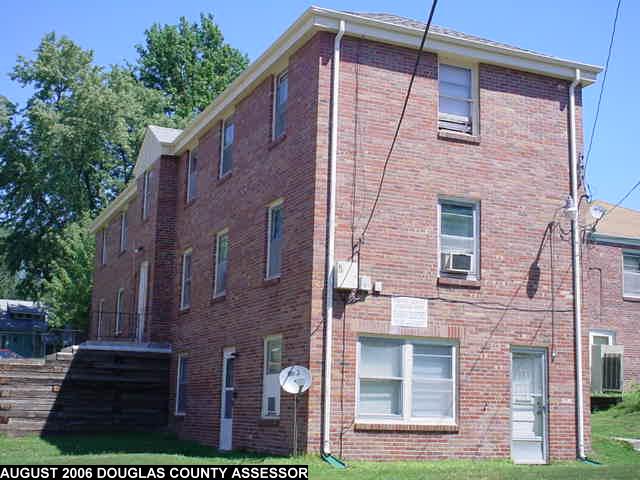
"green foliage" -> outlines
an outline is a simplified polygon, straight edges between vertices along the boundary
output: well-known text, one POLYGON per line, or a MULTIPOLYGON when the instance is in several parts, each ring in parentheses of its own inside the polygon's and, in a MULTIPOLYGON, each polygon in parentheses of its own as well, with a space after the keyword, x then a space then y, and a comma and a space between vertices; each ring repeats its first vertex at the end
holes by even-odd
POLYGON ((248 65, 248 57, 225 42, 222 33, 211 14, 200 14, 200 23, 190 23, 185 17, 181 17, 177 25, 165 25, 155 24, 145 32, 145 44, 135 46, 139 55, 137 69, 139 78, 146 86, 162 92, 168 99, 167 114, 187 120, 201 111, 235 79, 248 65))
POLYGON ((60 328, 68 325, 74 328, 83 330, 87 327, 90 316, 92 281, 92 269, 95 252, 95 245, 94 236, 89 233, 88 227, 89 219, 85 218, 81 221, 69 224, 57 238, 57 255, 51 264, 51 277, 43 282, 43 300, 49 311, 49 325, 60 328))

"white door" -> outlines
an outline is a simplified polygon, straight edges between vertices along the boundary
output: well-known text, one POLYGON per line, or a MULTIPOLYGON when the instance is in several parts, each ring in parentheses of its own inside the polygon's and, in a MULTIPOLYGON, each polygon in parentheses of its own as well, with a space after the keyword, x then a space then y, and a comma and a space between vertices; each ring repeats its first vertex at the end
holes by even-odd
POLYGON ((546 437, 548 402, 546 388, 546 354, 545 350, 521 349, 513 349, 512 354, 512 365, 511 420, 512 418, 511 451, 512 460, 516 463, 547 463, 547 441, 546 437))
POLYGON ((232 347, 224 349, 223 358, 223 376, 221 402, 220 440, 219 445, 220 450, 232 450, 232 444, 233 411, 234 393, 234 374, 235 348, 232 347))
POLYGON ((138 342, 143 342, 144 334, 147 301, 148 279, 148 261, 143 261, 140 267, 138 295, 137 316, 138 318, 136 332, 136 338, 138 342))

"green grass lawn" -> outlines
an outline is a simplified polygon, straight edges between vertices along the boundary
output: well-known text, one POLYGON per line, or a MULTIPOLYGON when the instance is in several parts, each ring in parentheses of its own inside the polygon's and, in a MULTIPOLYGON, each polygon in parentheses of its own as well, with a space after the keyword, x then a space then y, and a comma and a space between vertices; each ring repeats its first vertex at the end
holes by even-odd
POLYGON ((214 449, 161 434, 133 434, 113 435, 6 438, 0 436, 0 464, 151 464, 155 465, 180 464, 309 464, 311 479, 410 479, 438 480, 443 479, 507 480, 552 479, 636 479, 640 477, 640 454, 624 443, 612 440, 611 437, 640 437, 640 395, 633 394, 618 406, 592 415, 593 458, 603 465, 592 465, 579 462, 559 462, 543 466, 529 466, 513 465, 508 460, 498 461, 374 462, 351 461, 346 470, 337 470, 311 455, 294 459, 241 453, 221 454, 214 449))

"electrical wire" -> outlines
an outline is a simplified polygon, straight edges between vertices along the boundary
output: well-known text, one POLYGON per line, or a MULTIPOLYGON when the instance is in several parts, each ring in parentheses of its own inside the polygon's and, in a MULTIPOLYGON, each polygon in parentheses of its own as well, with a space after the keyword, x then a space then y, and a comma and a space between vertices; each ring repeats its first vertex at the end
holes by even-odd
POLYGON ((609 67, 616 30, 617 22, 619 17, 619 13, 622 0, 618 0, 614 19, 612 29, 609 45, 607 57, 605 64, 603 78, 597 104, 596 113, 591 131, 589 144, 584 164, 584 170, 585 178, 594 138, 599 116, 601 104, 605 88, 609 67))
POLYGON ((595 231, 596 228, 599 222, 609 214, 619 207, 639 186, 640 188, 640 179, 612 208, 608 210, 597 220, 593 226, 592 230, 595 231))
POLYGON ((381 194, 388 165, 397 141, 402 123, 407 109, 408 103, 417 73, 423 50, 428 34, 438 0, 433 0, 427 23, 425 28, 417 55, 415 64, 404 101, 403 107, 396 127, 394 136, 387 154, 384 165, 376 196, 366 224, 360 236, 361 241, 363 239, 373 219, 381 194))

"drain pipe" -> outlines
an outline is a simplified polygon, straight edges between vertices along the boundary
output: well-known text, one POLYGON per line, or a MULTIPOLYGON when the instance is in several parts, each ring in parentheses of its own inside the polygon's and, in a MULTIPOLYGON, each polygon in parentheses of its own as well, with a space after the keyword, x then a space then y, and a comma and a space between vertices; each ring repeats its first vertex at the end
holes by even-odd
POLYGON ((336 190, 336 171, 338 139, 338 106, 341 41, 345 31, 345 22, 341 19, 338 32, 335 38, 332 66, 331 117, 329 170, 330 174, 329 183, 329 202, 327 226, 325 309, 325 329, 324 386, 323 411, 322 448, 322 454, 328 457, 331 453, 331 383, 332 361, 332 337, 335 247, 336 190))
POLYGON ((576 69, 574 81, 570 84, 569 93, 569 112, 570 146, 571 194, 573 200, 571 221, 572 225, 572 252, 573 274, 574 306, 575 334, 576 391, 577 429, 577 451, 579 459, 585 459, 584 432, 584 414, 582 352, 582 296, 580 246, 580 233, 578 220, 579 216, 578 208, 579 202, 578 179, 578 162, 576 132, 575 105, 575 89, 581 81, 580 69, 576 69))

